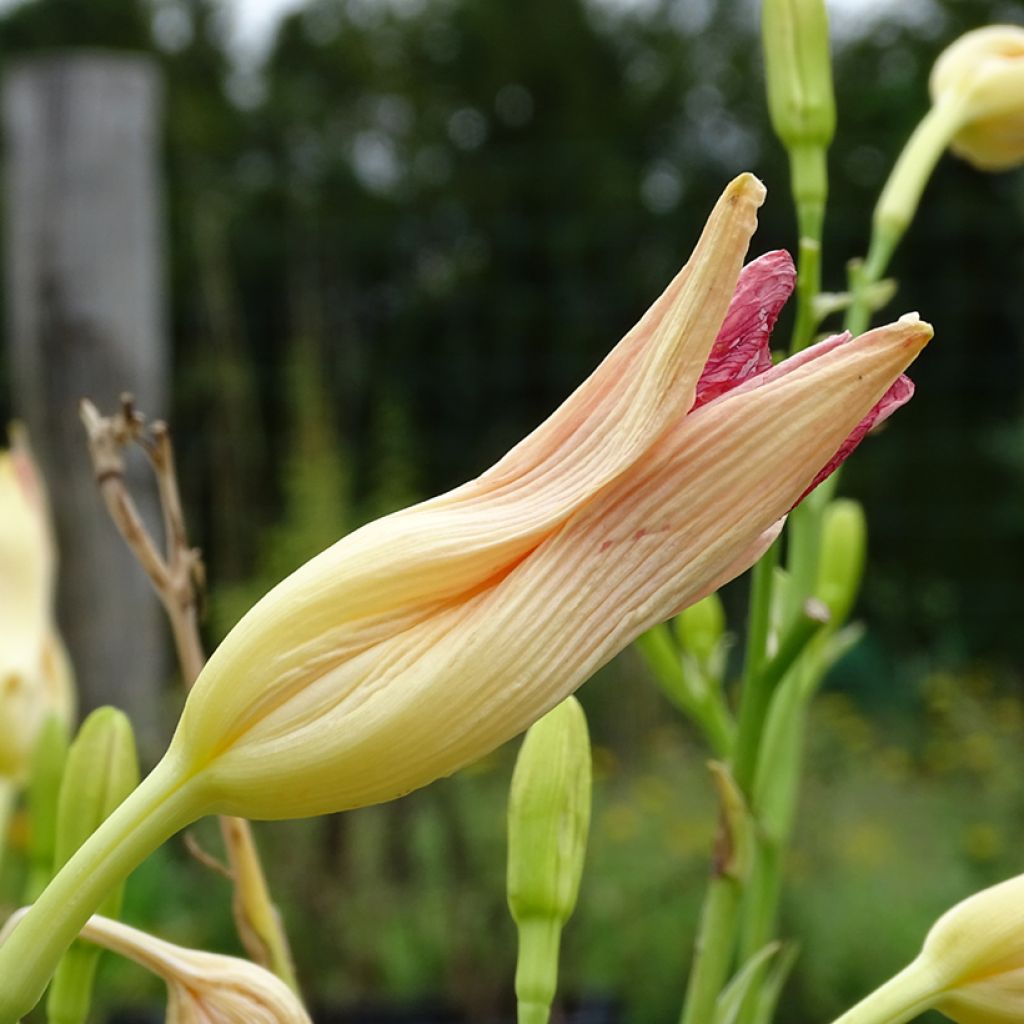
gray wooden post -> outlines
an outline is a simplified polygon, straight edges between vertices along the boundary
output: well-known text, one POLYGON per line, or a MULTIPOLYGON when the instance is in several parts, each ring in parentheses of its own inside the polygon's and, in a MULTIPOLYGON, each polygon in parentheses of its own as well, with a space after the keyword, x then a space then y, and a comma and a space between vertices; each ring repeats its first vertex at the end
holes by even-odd
POLYGON ((121 391, 134 392, 138 407, 152 417, 165 414, 168 361, 163 292, 160 167, 161 85, 155 64, 145 56, 69 50, 9 65, 3 91, 5 174, 5 237, 7 339, 16 412, 27 424, 51 491, 61 557, 59 614, 77 675, 83 711, 107 702, 127 710, 150 752, 157 734, 168 731, 160 722, 160 693, 168 666, 165 634, 157 603, 146 580, 109 521, 94 484, 78 411, 79 398, 89 395, 104 412, 112 412, 121 391))

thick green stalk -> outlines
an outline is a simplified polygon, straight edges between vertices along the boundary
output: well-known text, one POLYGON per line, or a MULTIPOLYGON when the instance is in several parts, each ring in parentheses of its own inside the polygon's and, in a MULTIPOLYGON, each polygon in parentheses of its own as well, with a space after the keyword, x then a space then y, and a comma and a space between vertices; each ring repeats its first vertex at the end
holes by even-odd
POLYGON ((781 641, 778 652, 749 681, 749 690, 744 693, 740 714, 733 769, 734 779, 749 801, 752 793, 765 722, 771 700, 779 683, 792 668, 811 641, 828 622, 827 610, 820 606, 820 602, 808 601, 801 614, 794 619, 781 641))
POLYGON ((38 1003, 63 954, 107 894, 164 841, 203 813, 203 797, 193 780, 182 781, 174 763, 163 761, 100 827, 57 874, 0 949, 0 1024, 15 1024, 38 1003))
POLYGON ((705 897, 680 1024, 708 1024, 713 1018, 716 1002, 731 973, 740 908, 741 889, 737 880, 720 872, 716 872, 709 885, 705 897))

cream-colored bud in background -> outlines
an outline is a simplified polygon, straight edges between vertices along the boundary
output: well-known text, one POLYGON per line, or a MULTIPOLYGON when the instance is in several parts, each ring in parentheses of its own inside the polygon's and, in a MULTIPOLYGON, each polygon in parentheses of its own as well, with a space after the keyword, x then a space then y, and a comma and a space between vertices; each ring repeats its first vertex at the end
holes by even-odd
MULTIPOLYGON (((310 1019, 295 993, 271 972, 251 962, 234 957, 181 947, 114 920, 94 914, 81 931, 80 938, 132 960, 163 979, 168 989, 166 1024, 311 1024, 310 1019)), ((26 912, 22 909, 8 921, 0 933, 0 945, 26 912)))
POLYGON ((929 1009, 936 1009, 958 1024, 1017 1024, 1024 1019, 1024 874, 967 897, 939 918, 926 937, 920 954, 909 966, 838 1019, 834 1024, 903 1024, 929 1009))
POLYGON ((952 138, 950 150, 980 169, 988 171, 1004 170, 1024 162, 1024 28, 1012 25, 992 25, 966 33, 945 49, 934 65, 929 82, 933 103, 955 103, 960 109, 960 127, 952 138))

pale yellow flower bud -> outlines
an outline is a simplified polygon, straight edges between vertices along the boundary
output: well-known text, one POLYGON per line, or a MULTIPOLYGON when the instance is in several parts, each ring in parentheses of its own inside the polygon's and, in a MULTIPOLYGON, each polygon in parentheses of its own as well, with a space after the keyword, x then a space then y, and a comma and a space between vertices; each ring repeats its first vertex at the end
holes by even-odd
POLYGON ((15 442, 10 451, 0 452, 0 777, 19 782, 25 777, 36 739, 47 715, 53 713, 65 721, 72 716, 73 696, 69 663, 54 625, 55 550, 50 530, 46 497, 41 480, 21 433, 14 432, 15 442))
MULTIPOLYGON (((94 914, 82 929, 80 938, 132 960, 162 978, 168 989, 166 1024, 310 1024, 310 1019, 295 993, 270 971, 246 960, 178 946, 117 921, 94 914)), ((26 913, 23 909, 9 920, 0 934, 0 943, 26 913)))
POLYGON ((843 1016, 835 1024, 876 1024, 906 1021, 933 1007, 958 1024, 1017 1024, 1024 1019, 1024 874, 968 897, 939 918, 926 937, 920 955, 909 966, 843 1016))
POLYGON ((930 90, 934 102, 955 104, 959 109, 960 126, 949 145, 952 151, 980 169, 994 171, 1006 169, 1024 162, 1024 28, 1013 25, 993 25, 969 32, 960 37, 943 52, 935 63, 930 78, 930 90))

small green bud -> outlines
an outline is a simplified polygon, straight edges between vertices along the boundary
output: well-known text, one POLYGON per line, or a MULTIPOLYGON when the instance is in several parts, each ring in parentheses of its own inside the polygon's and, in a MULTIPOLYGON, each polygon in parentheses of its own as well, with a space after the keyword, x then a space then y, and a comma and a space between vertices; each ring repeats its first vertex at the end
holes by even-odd
POLYGON ((26 803, 30 827, 28 848, 29 876, 26 885, 26 903, 33 903, 53 876, 56 852, 56 839, 58 799, 68 753, 68 724, 62 717, 56 714, 49 714, 42 725, 30 760, 29 777, 26 792, 26 803))
MULTIPOLYGON (((60 869, 78 849, 138 785, 139 773, 135 742, 130 721, 123 713, 113 707, 102 707, 87 717, 69 751, 58 803, 55 850, 55 869, 60 869)), ((84 1024, 89 1014, 94 976, 100 953, 96 946, 75 942, 62 959, 49 990, 47 1012, 50 1024, 84 1024)), ((118 917, 123 895, 123 882, 104 901, 97 911, 108 917, 118 917)))
POLYGON ((817 585, 814 595, 828 607, 832 627, 839 627, 849 615, 858 594, 863 574, 866 556, 867 528, 865 515, 859 503, 848 498, 832 501, 825 509, 822 522, 821 542, 817 585))
POLYGON ((764 0, 762 11, 762 31, 769 110, 774 130, 788 149, 810 146, 825 148, 830 144, 835 130, 836 117, 830 58, 828 21, 825 0, 764 0))
POLYGON ((769 111, 774 130, 789 152, 792 180, 791 187, 796 205, 806 215, 820 219, 827 194, 827 172, 825 154, 834 134, 836 118, 830 56, 827 13, 824 0, 764 0, 762 11, 762 32, 769 111))
POLYGON ((675 618, 674 623, 677 637, 683 650, 695 657, 702 667, 708 668, 716 661, 725 632, 726 620, 724 609, 718 592, 714 592, 687 608, 675 618))
POLYGON ((590 745, 585 716, 579 702, 571 696, 542 717, 527 733, 516 762, 511 785, 508 815, 509 846, 507 884, 509 908, 519 931, 519 953, 515 980, 520 1024, 545 1024, 556 989, 560 931, 575 907, 584 861, 590 817, 592 772, 590 745))

